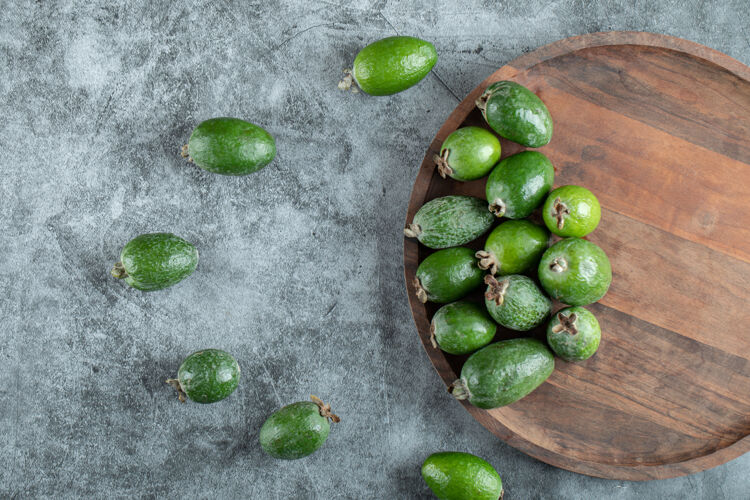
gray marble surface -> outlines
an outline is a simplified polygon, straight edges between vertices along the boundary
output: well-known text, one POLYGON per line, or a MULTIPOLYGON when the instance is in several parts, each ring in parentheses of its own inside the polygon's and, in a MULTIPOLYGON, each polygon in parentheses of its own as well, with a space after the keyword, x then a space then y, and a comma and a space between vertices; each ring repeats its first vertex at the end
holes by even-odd
POLYGON ((419 343, 408 308, 402 278, 402 224, 410 190, 425 148, 458 101, 496 68, 523 53, 560 38, 602 30, 645 30, 689 38, 750 64, 750 12, 745 1, 480 1, 188 1, 180 2, 138 1, 0 2, 0 221, 0 278, 2 326, 0 341, 0 497, 23 498, 430 498, 418 470, 427 454, 452 448, 485 456, 502 474, 509 499, 625 499, 750 499, 750 455, 703 473, 672 480, 637 483, 590 478, 542 464, 497 440, 449 397, 419 343), (183 161, 178 152, 196 123, 213 116, 238 116, 262 125, 277 138, 278 158, 260 173, 240 179, 211 175, 183 161), (393 97, 375 98, 338 91, 335 84, 363 45, 395 33, 415 35, 434 42, 440 58, 433 72, 418 86, 393 97), (142 294, 108 276, 123 244, 140 232, 171 231, 197 244, 202 255, 195 275, 171 290, 142 294), (320 452, 293 463, 269 460, 257 445, 259 427, 270 411, 313 394, 328 400, 343 419, 320 452), (235 353, 244 371, 240 387, 229 399, 214 405, 180 404, 165 382, 189 352, 212 345, 235 353))

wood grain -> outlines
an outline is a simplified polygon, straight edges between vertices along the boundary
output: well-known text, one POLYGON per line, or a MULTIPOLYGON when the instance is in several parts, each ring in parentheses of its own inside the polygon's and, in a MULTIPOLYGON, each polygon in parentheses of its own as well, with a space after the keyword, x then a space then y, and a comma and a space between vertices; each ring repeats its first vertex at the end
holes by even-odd
MULTIPOLYGON (((590 306, 602 325, 603 337, 599 352, 592 359, 574 365, 557 359, 554 375, 531 395, 507 407, 486 411, 462 403, 479 422, 508 443, 545 462, 585 474, 609 478, 643 480, 684 475, 719 465, 750 450, 750 338, 744 325, 750 324, 750 227, 744 220, 750 201, 750 69, 725 55, 689 41, 649 33, 611 32, 564 39, 520 57, 494 73, 459 104, 429 146, 412 191, 407 222, 425 201, 449 194, 484 195, 484 179, 466 184, 438 177, 431 159, 447 135, 464 124, 485 126, 473 103, 491 82, 510 78, 530 88, 546 102, 556 124, 552 142, 541 149, 556 166, 556 185, 581 184, 595 192, 604 207, 600 227, 589 237, 611 256, 614 278, 610 291, 600 303, 590 306)), ((429 321, 437 306, 417 302, 411 284, 417 265, 430 251, 405 238, 404 255, 406 285, 415 322, 428 355, 446 384, 452 383, 466 358, 446 355, 429 344, 429 321)), ((503 158, 522 149, 518 145, 502 140, 503 158)), ((500 328, 496 340, 518 335, 500 328)), ((542 327, 530 333, 543 339, 542 327)), ((469 246, 481 248, 484 237, 469 246)), ((469 297, 481 301, 481 290, 469 297)))

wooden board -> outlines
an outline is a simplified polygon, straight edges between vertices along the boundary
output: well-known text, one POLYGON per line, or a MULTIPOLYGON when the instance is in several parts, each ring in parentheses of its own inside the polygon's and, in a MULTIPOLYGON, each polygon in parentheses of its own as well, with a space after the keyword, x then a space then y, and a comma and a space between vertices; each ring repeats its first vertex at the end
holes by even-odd
MULTIPOLYGON (((487 411, 462 403, 480 423, 509 444, 547 463, 587 475, 632 480, 667 478, 696 472, 722 464, 750 450, 750 223, 750 68, 725 55, 686 40, 646 33, 610 31, 561 40, 520 57, 491 75, 455 109, 430 145, 413 188, 406 221, 428 200, 448 194, 469 194, 484 197, 484 179, 466 184, 438 177, 432 159, 445 138, 460 125, 485 125, 473 102, 492 81, 511 79, 528 87, 545 101, 555 121, 552 142, 541 149, 557 168, 555 185, 581 184, 597 194, 603 208, 601 224, 589 238, 607 251, 613 266, 613 286, 601 302, 590 307, 603 327, 601 350, 592 359, 574 365, 557 359, 555 373, 531 395, 508 407, 487 411)), ((405 281, 416 325, 426 351, 446 385, 455 379, 465 358, 447 355, 429 345, 429 322, 438 306, 417 301, 411 284, 418 264, 430 251, 409 238, 404 241, 405 281)), ((503 140, 503 158, 520 150, 519 146, 503 140)), ((515 332, 500 331, 496 340, 518 336, 515 332)), ((468 246, 482 247, 485 236, 468 246)), ((531 334, 543 339, 541 328, 531 334)), ((481 290, 472 296, 480 301, 481 290)))

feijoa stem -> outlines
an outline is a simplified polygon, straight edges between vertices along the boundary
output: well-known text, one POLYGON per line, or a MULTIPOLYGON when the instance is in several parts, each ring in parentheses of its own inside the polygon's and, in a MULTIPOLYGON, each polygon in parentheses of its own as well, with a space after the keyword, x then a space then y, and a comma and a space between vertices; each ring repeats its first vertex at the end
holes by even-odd
POLYGON ((193 159, 189 156, 189 146, 190 145, 186 144, 182 146, 180 153, 182 157, 187 159, 187 161, 192 163, 193 159))
POLYGON ((128 274, 123 265, 122 262, 117 262, 113 267, 111 271, 111 275, 119 280, 128 276, 128 274))
POLYGON ((444 179, 448 176, 453 175, 453 169, 449 166, 448 162, 448 158, 450 153, 450 149, 444 149, 441 153, 441 155, 434 155, 433 158, 436 164, 438 171, 439 175, 444 179))
POLYGON ((564 226, 565 221, 565 217, 570 215, 570 210, 565 203, 564 204, 558 196, 553 203, 553 214, 557 221, 557 225, 558 229, 562 230, 564 226))
POLYGON ((553 333, 567 332, 571 335, 574 335, 578 333, 577 322, 577 315, 574 313, 572 313, 568 316, 566 316, 561 312, 556 315, 559 323, 552 328, 553 333))
POLYGON ((418 277, 414 277, 413 285, 416 290, 416 296, 421 303, 426 303, 428 299, 427 293, 422 286, 420 281, 418 277))
POLYGON ((556 257, 549 266, 552 271, 557 273, 565 271, 567 268, 567 261, 561 257, 556 257))
POLYGON ((435 335, 436 333, 436 326, 433 320, 430 324, 430 341, 433 347, 434 348, 438 348, 438 346, 435 335))
POLYGON ((417 238, 422 232, 421 227, 417 224, 411 223, 413 224, 407 224, 404 230, 404 234, 406 237, 413 238, 417 238))
POLYGON ((178 379, 166 379, 166 383, 174 388, 178 393, 178 398, 180 402, 185 403, 186 401, 186 394, 181 385, 178 379))
POLYGON ((339 423, 340 419, 337 415, 333 414, 331 410, 331 406, 326 404, 320 399, 316 396, 310 395, 311 400, 318 406, 320 415, 326 418, 331 422, 335 423, 339 423))
POLYGON ((493 275, 497 273, 499 269, 500 265, 499 261, 493 253, 482 250, 475 253, 475 257, 479 260, 478 267, 483 270, 488 270, 493 275))
POLYGON ((484 281, 490 288, 485 294, 485 299, 494 301, 497 306, 503 305, 504 300, 504 296, 509 287, 509 280, 507 279, 500 282, 492 275, 485 276, 484 281))
POLYGON ((489 210, 498 217, 503 217, 507 209, 506 204, 503 200, 498 198, 494 200, 489 206, 489 210))
POLYGON ((454 381, 448 388, 448 392, 452 395, 458 400, 462 400, 469 399, 471 395, 465 380, 460 378, 454 381))

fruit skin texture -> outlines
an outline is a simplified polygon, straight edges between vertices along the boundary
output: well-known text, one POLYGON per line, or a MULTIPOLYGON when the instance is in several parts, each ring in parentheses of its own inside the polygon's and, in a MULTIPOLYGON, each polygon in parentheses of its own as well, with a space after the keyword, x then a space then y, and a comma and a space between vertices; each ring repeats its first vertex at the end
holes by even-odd
POLYGON ((429 72, 437 61, 438 56, 435 47, 429 42, 414 37, 404 36, 394 36, 385 38, 372 43, 361 50, 355 58, 352 73, 359 87, 366 93, 376 96, 391 95, 407 89, 421 81, 429 72))
POLYGON ((598 349, 601 337, 601 330, 597 319, 591 312, 581 306, 575 306, 560 310, 554 315, 547 328, 547 341, 551 348, 558 356, 567 361, 580 361, 590 358, 598 349))
POLYGON ((483 128, 474 126, 467 126, 456 130, 448 136, 441 146, 440 155, 435 157, 440 175, 444 178, 448 176, 459 181, 466 181, 478 179, 485 176, 499 160, 501 155, 501 144, 495 135, 483 128))
POLYGON ((483 273, 477 266, 477 260, 474 255, 474 251, 465 247, 455 247, 436 251, 423 260, 418 267, 416 273, 415 287, 417 291, 417 296, 424 304, 427 300, 438 303, 447 303, 460 299, 482 283, 483 273))
POLYGON ((240 369, 236 360, 227 352, 216 349, 205 349, 192 354, 185 359, 178 371, 179 388, 193 401, 200 403, 213 403, 226 398, 237 388, 240 377, 240 369))
POLYGON ((431 322, 431 329, 433 345, 450 354, 459 355, 470 353, 490 343, 496 333, 496 324, 489 316, 486 310, 479 305, 471 302, 459 301, 441 307, 434 315, 431 322))
POLYGON ((474 406, 485 409, 490 409, 508 405, 528 395, 546 380, 554 369, 554 356, 542 342, 532 338, 517 338, 493 343, 472 354, 462 367, 461 376, 449 389, 457 399, 467 399, 474 406))
POLYGON ((261 428, 259 438, 262 449, 274 458, 290 460, 302 458, 313 453, 323 445, 330 432, 330 419, 335 422, 339 421, 338 417, 330 413, 330 406, 324 405, 316 397, 310 397, 320 403, 303 401, 287 405, 270 415, 261 428))
POLYGON ((500 81, 489 86, 476 103, 490 127, 501 136, 512 141, 525 146, 534 148, 543 146, 550 142, 553 131, 553 124, 551 116, 546 106, 538 96, 522 85, 511 81, 500 81))
POLYGON ((569 185, 557 188, 551 192, 544 203, 543 212, 544 222, 551 232, 563 237, 583 237, 595 230, 599 223, 601 216, 601 207, 595 195, 582 186, 569 185))
POLYGON ((540 261, 538 273, 541 284, 547 293, 552 297, 566 304, 580 306, 590 304, 599 300, 605 295, 611 283, 612 277, 611 265, 604 251, 594 243, 578 238, 569 238, 557 242, 545 252, 540 261))
POLYGON ((502 482, 500 476, 488 462, 472 454, 460 452, 442 452, 432 454, 424 461, 421 471, 423 479, 439 500, 497 500, 502 497, 503 491, 502 482))
POLYGON ((179 282, 191 274, 195 269, 198 263, 198 251, 192 244, 181 238, 169 233, 151 233, 138 236, 127 243, 121 251, 120 260, 115 266, 112 271, 113 276, 123 279, 132 287, 142 291, 153 291, 166 288, 179 282))
POLYGON ((269 133, 259 126, 237 118, 221 117, 207 120, 199 124, 192 133, 188 145, 188 152, 191 160, 197 165, 205 170, 219 174, 235 176, 246 175, 260 170, 272 161, 277 153, 274 139, 269 133))
POLYGON ((404 232, 407 237, 417 237, 420 242, 429 248, 439 249, 463 245, 477 238, 489 230, 495 219, 492 214, 488 212, 488 206, 485 201, 475 197, 460 195, 452 195, 434 199, 424 204, 415 214, 412 224, 407 225, 404 232))
POLYGON ((543 201, 550 190, 554 181, 554 167, 547 157, 538 151, 524 151, 508 157, 498 163, 489 176, 486 186, 486 196, 492 212, 499 217, 503 216, 512 219, 521 219, 529 216, 543 201))
POLYGON ((537 265, 543 253, 548 247, 550 234, 545 228, 526 220, 509 220, 496 227, 488 236, 483 251, 477 252, 476 256, 480 259, 480 268, 489 269, 492 274, 504 275, 521 273, 532 267, 537 265))
POLYGON ((542 323, 550 314, 551 302, 541 291, 531 279, 522 275, 511 275, 498 278, 486 276, 485 281, 488 285, 485 295, 486 307, 493 319, 506 328, 518 331, 527 331, 542 323))

